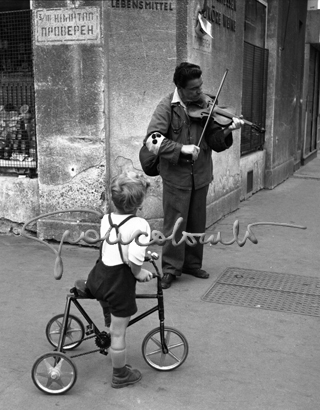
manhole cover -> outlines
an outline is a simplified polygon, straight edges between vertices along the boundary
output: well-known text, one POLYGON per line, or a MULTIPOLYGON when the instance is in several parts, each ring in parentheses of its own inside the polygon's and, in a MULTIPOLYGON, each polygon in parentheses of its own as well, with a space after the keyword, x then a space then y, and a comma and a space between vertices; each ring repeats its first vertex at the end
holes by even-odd
POLYGON ((286 274, 243 269, 239 268, 229 268, 220 275, 216 281, 201 298, 203 301, 215 303, 279 311, 283 312, 314 316, 320 316, 320 279, 313 277, 309 277, 290 274, 286 274))

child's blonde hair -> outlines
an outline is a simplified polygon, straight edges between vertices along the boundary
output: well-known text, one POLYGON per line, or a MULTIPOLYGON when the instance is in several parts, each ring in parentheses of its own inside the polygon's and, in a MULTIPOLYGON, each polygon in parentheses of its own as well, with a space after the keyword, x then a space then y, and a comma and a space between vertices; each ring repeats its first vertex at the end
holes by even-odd
POLYGON ((111 182, 111 194, 112 200, 116 208, 121 211, 125 213, 132 213, 136 211, 142 204, 148 188, 150 184, 144 177, 142 174, 138 174, 134 172, 130 171, 121 174, 113 178, 111 182))

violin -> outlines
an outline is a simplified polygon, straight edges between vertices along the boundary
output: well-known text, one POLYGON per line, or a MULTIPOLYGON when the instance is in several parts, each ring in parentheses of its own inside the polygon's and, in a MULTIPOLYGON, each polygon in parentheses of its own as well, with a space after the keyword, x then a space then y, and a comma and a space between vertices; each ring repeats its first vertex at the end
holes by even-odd
POLYGON ((191 118, 196 119, 207 119, 209 115, 219 125, 223 127, 229 126, 232 122, 234 117, 242 120, 246 124, 250 126, 257 131, 261 133, 265 133, 265 130, 257 125, 245 119, 241 116, 236 115, 234 109, 230 107, 222 107, 215 105, 212 111, 213 100, 214 102, 215 98, 206 94, 202 94, 199 103, 207 107, 204 108, 196 104, 190 105, 188 108, 188 114, 191 118))

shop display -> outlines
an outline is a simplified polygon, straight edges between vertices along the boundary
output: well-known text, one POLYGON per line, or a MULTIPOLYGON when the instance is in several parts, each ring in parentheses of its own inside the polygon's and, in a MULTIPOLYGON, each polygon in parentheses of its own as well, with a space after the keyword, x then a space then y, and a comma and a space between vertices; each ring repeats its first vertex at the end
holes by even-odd
POLYGON ((34 119, 27 104, 17 107, 10 103, 0 107, 0 166, 31 168, 36 168, 36 143, 34 119))

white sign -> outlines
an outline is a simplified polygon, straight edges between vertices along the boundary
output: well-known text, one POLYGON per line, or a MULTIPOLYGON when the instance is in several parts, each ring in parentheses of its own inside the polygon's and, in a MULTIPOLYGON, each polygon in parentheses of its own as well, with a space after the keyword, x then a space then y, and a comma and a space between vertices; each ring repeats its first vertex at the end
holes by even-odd
POLYGON ((194 34, 193 39, 193 48, 194 48, 203 52, 211 53, 212 51, 212 41, 211 37, 207 36, 202 37, 202 38, 194 34))
POLYGON ((198 19, 201 29, 203 33, 209 35, 212 39, 212 24, 199 13, 198 15, 198 19))
POLYGON ((35 41, 37 45, 66 44, 95 43, 100 43, 101 38, 100 21, 100 9, 97 7, 87 7, 85 8, 70 9, 66 8, 44 9, 37 9, 35 12, 35 41))
POLYGON ((320 0, 308 0, 308 5, 307 10, 319 10, 320 8, 320 0))

